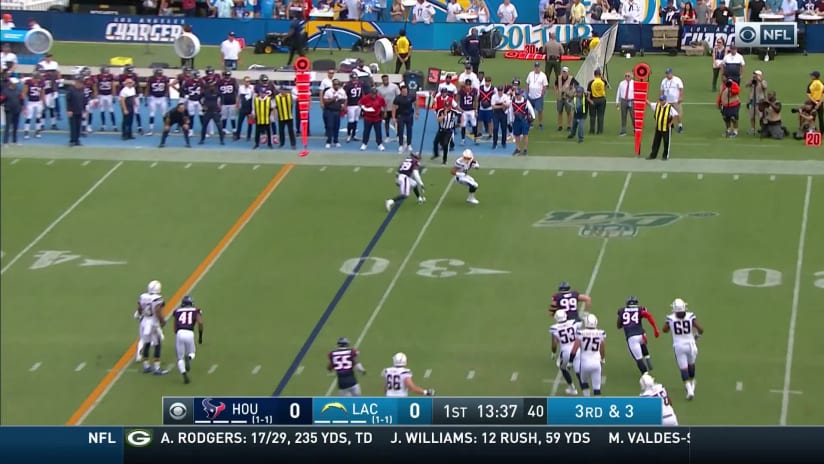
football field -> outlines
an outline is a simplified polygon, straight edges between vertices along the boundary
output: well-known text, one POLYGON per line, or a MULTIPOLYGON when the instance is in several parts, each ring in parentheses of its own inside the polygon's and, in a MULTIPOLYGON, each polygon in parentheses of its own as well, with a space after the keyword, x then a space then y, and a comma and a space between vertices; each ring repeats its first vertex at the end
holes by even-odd
POLYGON ((447 396, 543 396, 563 394, 563 383, 550 357, 548 299, 562 280, 593 297, 592 308, 607 333, 604 395, 638 395, 638 372, 615 325, 615 313, 628 295, 637 295, 661 326, 673 298, 684 297, 707 332, 699 341, 696 399, 685 401, 668 333, 650 341, 655 377, 669 389, 679 418, 683 424, 821 424, 824 409, 816 394, 824 367, 819 334, 824 312, 824 162, 688 159, 665 162, 613 157, 483 157, 474 175, 480 184, 477 207, 465 203, 467 192, 439 165, 425 170, 427 203, 404 202, 387 214, 382 201, 395 195, 396 156, 314 153, 307 157, 265 156, 245 150, 165 152, 155 150, 47 147, 20 147, 2 156, 2 179, 2 358, 2 424, 159 424, 162 396, 320 396, 336 393, 324 359, 339 337, 348 336, 359 349, 368 373, 360 378, 365 395, 382 395, 381 372, 396 351, 406 352, 417 383, 447 396), (170 308, 188 293, 204 311, 204 344, 199 346, 189 385, 184 385, 175 367, 171 329, 167 328, 163 365, 173 369, 168 376, 145 375, 133 361, 137 323, 132 318, 136 297, 151 279, 161 280, 170 308))

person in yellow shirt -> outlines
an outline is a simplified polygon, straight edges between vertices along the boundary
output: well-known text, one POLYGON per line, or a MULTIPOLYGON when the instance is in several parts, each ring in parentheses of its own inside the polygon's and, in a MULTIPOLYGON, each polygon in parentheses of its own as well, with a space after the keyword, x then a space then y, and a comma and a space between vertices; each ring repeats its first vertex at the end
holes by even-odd
POLYGON ((814 71, 810 73, 811 80, 807 88, 807 96, 810 101, 816 105, 814 109, 817 114, 819 132, 824 133, 824 84, 821 79, 821 75, 819 71, 814 71))
POLYGON ((405 29, 400 29, 399 36, 394 45, 395 53, 397 58, 396 59, 395 74, 398 74, 403 65, 407 73, 411 68, 411 53, 412 47, 410 42, 406 35, 405 29))
POLYGON ((600 69, 596 69, 592 80, 587 84, 587 99, 589 106, 589 116, 590 120, 589 129, 589 134, 603 134, 603 129, 606 105, 606 90, 607 84, 603 77, 600 69))
POLYGON ((592 37, 589 42, 589 47, 588 51, 589 53, 593 52, 600 42, 600 38, 598 33, 594 31, 592 31, 592 37))
POLYGON ((581 0, 573 0, 573 4, 570 9, 569 15, 570 23, 573 24, 581 24, 585 23, 586 13, 586 8, 581 2, 581 0))

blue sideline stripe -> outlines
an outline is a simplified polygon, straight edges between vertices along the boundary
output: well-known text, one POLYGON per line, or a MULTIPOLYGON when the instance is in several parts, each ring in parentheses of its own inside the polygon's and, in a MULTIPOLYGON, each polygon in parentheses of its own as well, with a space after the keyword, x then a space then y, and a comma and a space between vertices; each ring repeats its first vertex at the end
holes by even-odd
POLYGON ((361 255, 357 264, 351 274, 348 275, 320 318, 310 333, 307 339, 299 351, 276 388, 273 393, 273 396, 280 396, 310 348, 349 287, 357 275, 362 265, 369 256, 381 237, 384 233, 394 217, 399 208, 403 204, 403 200, 399 200, 385 218, 369 242, 361 255))

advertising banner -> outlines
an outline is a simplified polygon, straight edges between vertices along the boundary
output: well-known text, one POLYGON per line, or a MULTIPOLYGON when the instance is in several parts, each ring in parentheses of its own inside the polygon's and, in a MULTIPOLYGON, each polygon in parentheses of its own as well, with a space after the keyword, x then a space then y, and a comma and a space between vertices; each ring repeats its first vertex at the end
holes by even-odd
POLYGON ((793 22, 741 22, 735 24, 735 34, 737 46, 759 48, 763 47, 778 48, 794 48, 798 46, 797 42, 798 34, 797 23, 793 22))

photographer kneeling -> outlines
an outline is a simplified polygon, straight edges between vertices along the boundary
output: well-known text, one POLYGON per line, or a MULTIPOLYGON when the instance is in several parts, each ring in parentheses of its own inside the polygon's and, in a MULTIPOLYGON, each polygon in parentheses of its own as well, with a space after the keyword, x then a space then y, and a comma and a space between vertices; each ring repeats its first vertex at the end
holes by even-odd
POLYGON ((771 91, 767 93, 767 100, 758 103, 758 111, 761 115, 760 122, 761 123, 760 134, 761 138, 783 139, 789 133, 786 128, 781 125, 781 113, 782 104, 777 100, 775 91, 771 91))
POLYGON ((803 140, 805 136, 804 134, 815 130, 816 104, 815 102, 808 100, 801 107, 792 109, 791 113, 797 113, 799 117, 799 130, 794 135, 795 140, 803 140))
POLYGON ((732 79, 728 78, 725 82, 723 87, 717 99, 717 105, 720 110, 726 126, 725 137, 736 137, 738 134, 738 124, 740 107, 741 103, 739 98, 740 88, 738 84, 732 79))

